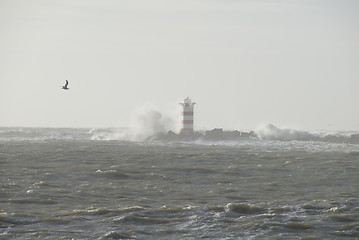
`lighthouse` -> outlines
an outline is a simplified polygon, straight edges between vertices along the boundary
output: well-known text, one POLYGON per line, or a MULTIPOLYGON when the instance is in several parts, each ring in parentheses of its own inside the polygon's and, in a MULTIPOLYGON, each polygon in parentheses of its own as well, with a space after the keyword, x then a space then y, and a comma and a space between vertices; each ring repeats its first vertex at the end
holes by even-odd
POLYGON ((193 134, 193 115, 194 117, 193 107, 195 103, 194 104, 188 96, 184 101, 184 102, 179 104, 183 106, 182 119, 182 124, 181 133, 186 134, 186 135, 193 134))

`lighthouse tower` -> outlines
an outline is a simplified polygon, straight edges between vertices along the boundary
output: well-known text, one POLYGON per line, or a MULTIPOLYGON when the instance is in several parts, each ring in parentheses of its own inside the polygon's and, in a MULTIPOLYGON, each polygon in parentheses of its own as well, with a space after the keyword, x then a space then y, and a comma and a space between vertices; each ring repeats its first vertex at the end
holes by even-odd
POLYGON ((193 134, 193 115, 194 117, 193 111, 193 107, 195 103, 194 104, 188 96, 185 100, 184 98, 184 103, 181 103, 179 104, 183 106, 182 119, 182 124, 181 133, 188 134, 186 135, 193 134))

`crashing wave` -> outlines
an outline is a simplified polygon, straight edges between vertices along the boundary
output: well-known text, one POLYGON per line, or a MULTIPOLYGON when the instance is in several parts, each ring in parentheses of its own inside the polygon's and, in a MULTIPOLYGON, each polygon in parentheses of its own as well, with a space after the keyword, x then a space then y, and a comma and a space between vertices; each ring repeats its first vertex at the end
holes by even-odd
POLYGON ((330 133, 324 132, 316 133, 312 133, 305 131, 301 131, 288 128, 281 128, 277 127, 272 124, 267 124, 267 125, 259 127, 255 132, 260 140, 268 140, 291 141, 320 141, 338 143, 359 143, 359 134, 355 133, 340 132, 336 133, 330 133))
POLYGON ((344 132, 332 133, 322 132, 314 133, 286 128, 280 128, 270 124, 260 127, 255 131, 247 132, 243 132, 236 130, 232 131, 228 131, 218 128, 212 130, 195 132, 191 135, 180 133, 176 133, 172 131, 167 119, 160 115, 154 113, 150 119, 151 124, 144 120, 137 122, 137 127, 131 128, 105 128, 83 129, 59 128, 0 128, 0 141, 50 141, 62 140, 71 141, 75 140, 104 141, 133 141, 137 142, 146 141, 204 141, 220 141, 224 142, 247 141, 312 141, 319 142, 340 143, 359 144, 359 134, 344 132))
POLYGON ((296 140, 320 140, 319 136, 317 136, 311 133, 304 131, 300 131, 292 129, 287 128, 283 128, 283 129, 277 127, 272 124, 267 124, 269 125, 262 126, 260 127, 255 131, 260 140, 281 140, 285 141, 296 140))

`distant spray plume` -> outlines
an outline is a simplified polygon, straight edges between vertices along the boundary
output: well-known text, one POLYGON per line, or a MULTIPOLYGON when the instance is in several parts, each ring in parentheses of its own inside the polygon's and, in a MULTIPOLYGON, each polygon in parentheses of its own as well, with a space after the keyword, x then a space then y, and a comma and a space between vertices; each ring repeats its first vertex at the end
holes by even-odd
POLYGON ((179 123, 177 122, 167 114, 164 114, 152 107, 145 106, 138 109, 133 112, 130 118, 130 124, 129 128, 118 128, 96 129, 92 129, 89 134, 93 134, 92 140, 113 140, 136 141, 142 141, 150 139, 155 136, 162 133, 163 134, 167 133, 170 130, 179 129, 179 123))
POLYGON ((137 110, 132 118, 131 124, 131 128, 134 132, 131 140, 139 141, 144 140, 161 133, 166 133, 170 130, 174 129, 176 127, 175 121, 170 117, 163 114, 159 111, 151 107, 145 107, 140 108, 142 109, 137 110))
POLYGON ((308 132, 304 131, 300 131, 292 129, 286 128, 279 128, 275 126, 272 124, 268 124, 260 127, 255 131, 258 137, 263 140, 283 140, 287 141, 292 140, 310 140, 316 138, 316 136, 308 132))

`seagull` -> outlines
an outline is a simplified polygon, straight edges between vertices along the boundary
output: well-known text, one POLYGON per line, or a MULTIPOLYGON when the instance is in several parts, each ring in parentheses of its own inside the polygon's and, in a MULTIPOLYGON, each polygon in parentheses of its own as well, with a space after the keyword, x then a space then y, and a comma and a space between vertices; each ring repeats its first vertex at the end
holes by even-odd
POLYGON ((67 90, 69 90, 68 86, 67 88, 68 84, 68 80, 66 80, 66 83, 63 87, 62 85, 62 89, 67 90))

